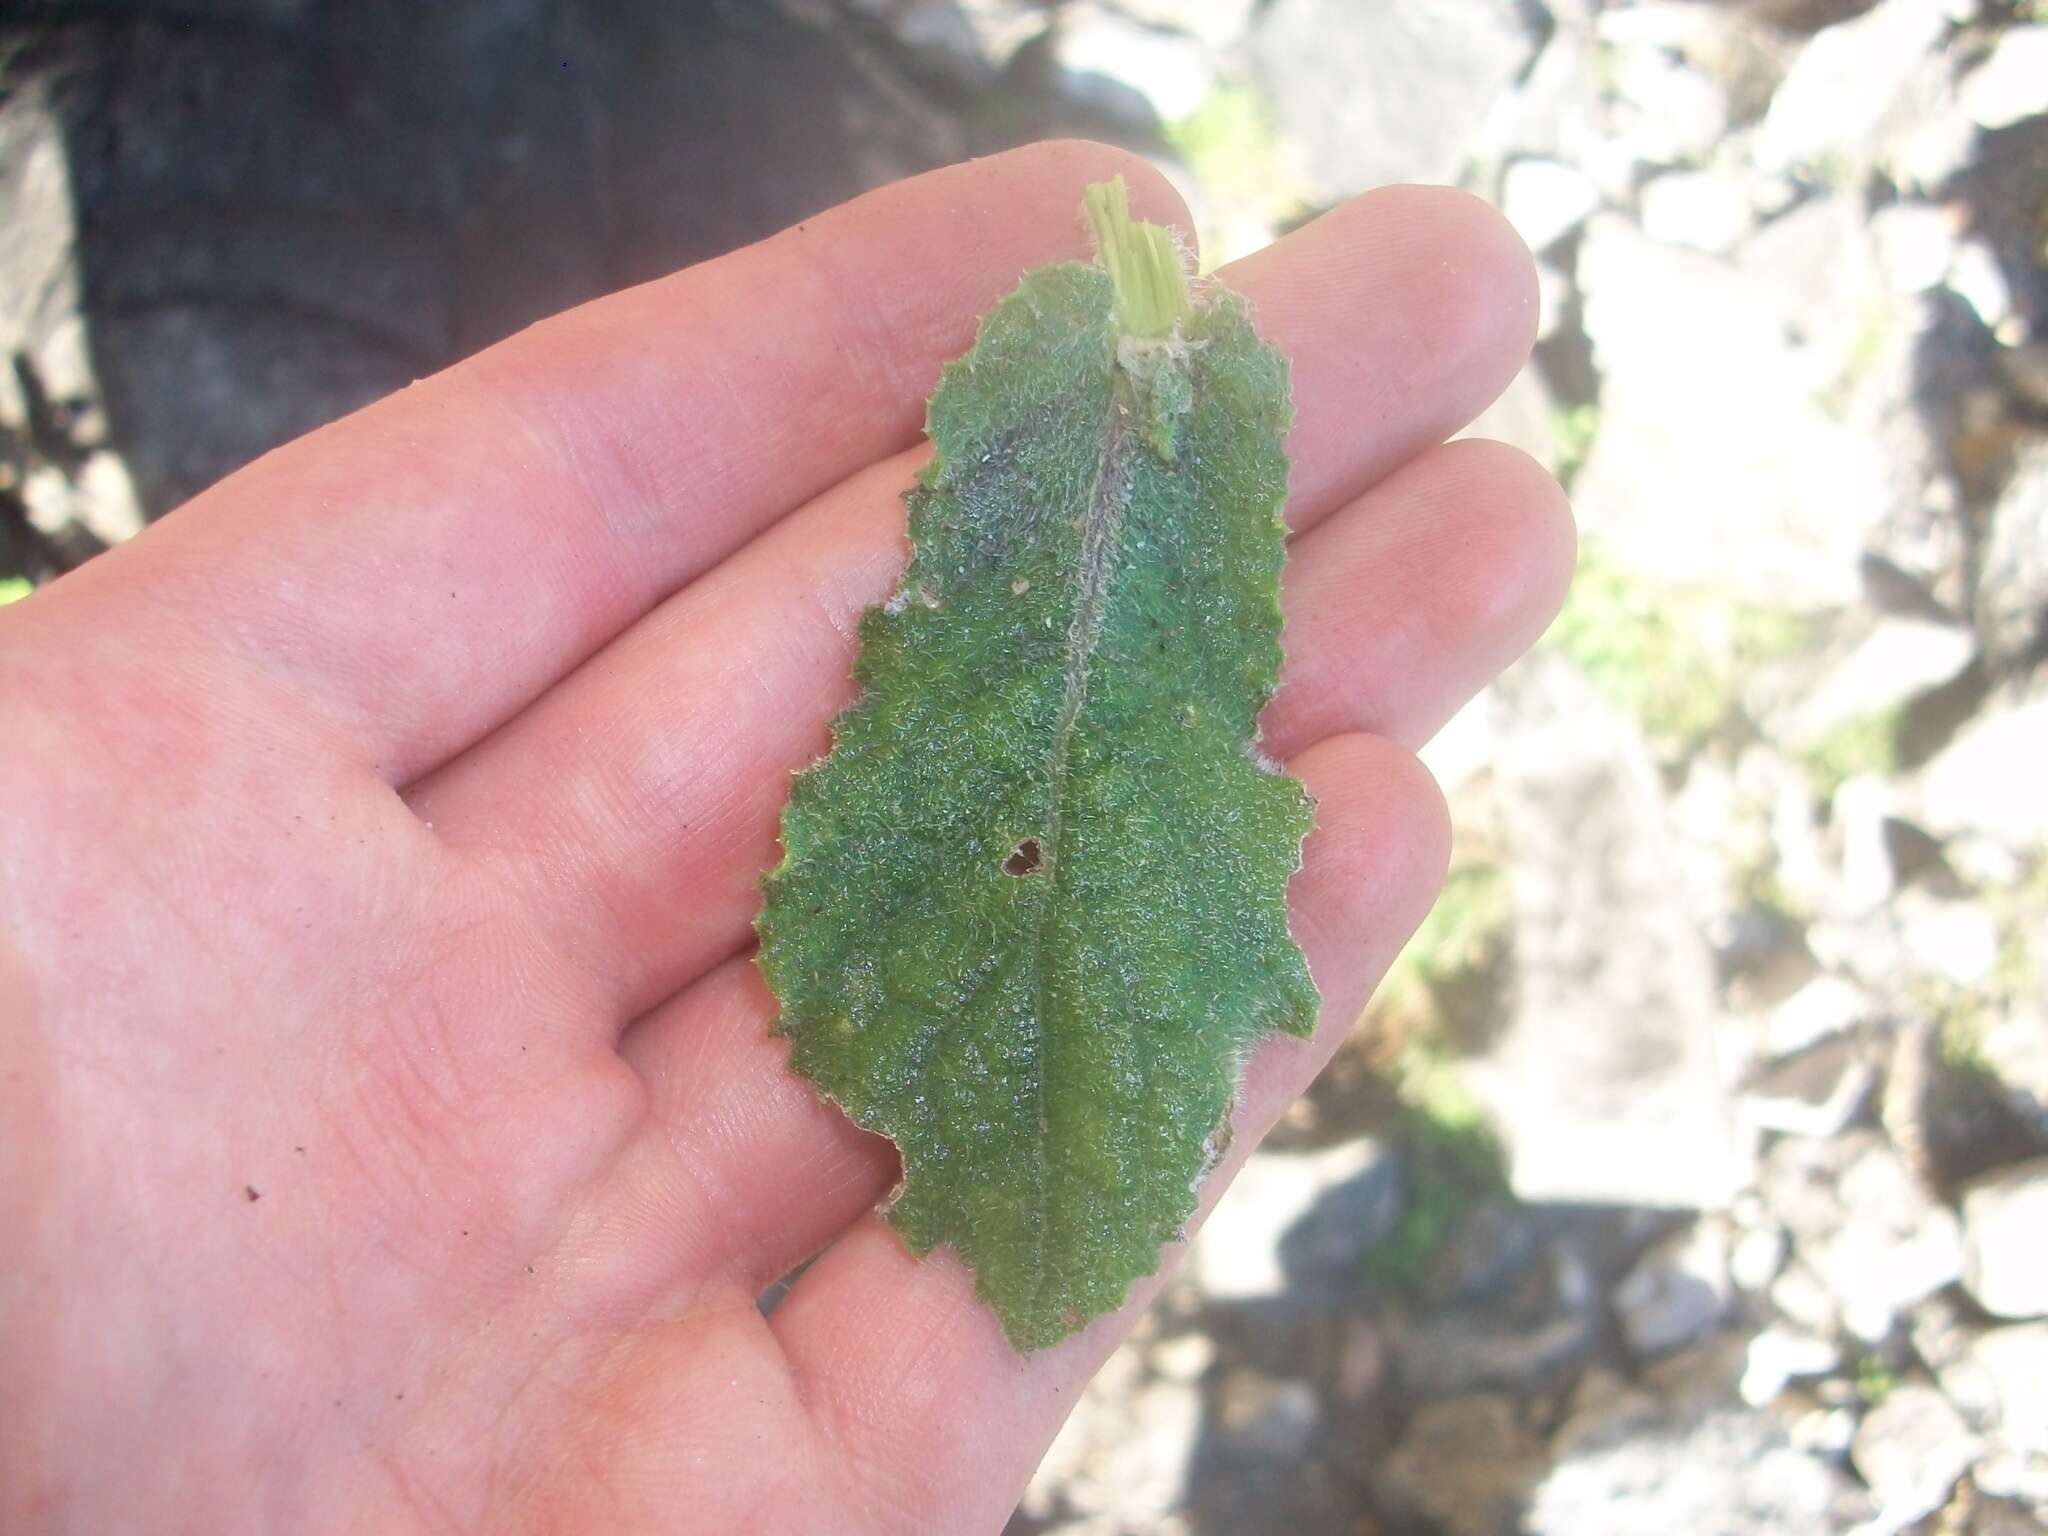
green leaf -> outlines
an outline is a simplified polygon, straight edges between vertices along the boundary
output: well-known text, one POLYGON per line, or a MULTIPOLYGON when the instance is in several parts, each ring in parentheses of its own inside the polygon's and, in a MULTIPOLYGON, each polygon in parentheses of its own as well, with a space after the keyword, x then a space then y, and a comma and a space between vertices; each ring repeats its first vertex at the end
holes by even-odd
POLYGON ((954 1247, 1019 1349, 1044 1347, 1119 1304, 1194 1212, 1197 1182, 1221 1151, 1244 1057, 1268 1031, 1310 1032, 1318 997, 1287 927, 1285 893, 1312 816, 1305 794, 1256 753, 1256 720, 1278 676, 1288 397, 1285 359, 1255 336, 1240 298, 1217 288, 1191 299, 1165 232, 1130 222, 1115 184, 1089 193, 1105 267, 1066 263, 1035 270, 984 319, 973 353, 945 369, 927 420, 937 453, 908 497, 913 556, 895 597, 861 621, 860 701, 837 720, 832 756, 796 777, 782 827, 785 859, 766 879, 760 963, 778 999, 795 1069, 902 1152, 905 1181, 888 1214, 915 1252, 954 1247), (1169 328, 1150 340, 1127 329, 1122 314, 1169 328))

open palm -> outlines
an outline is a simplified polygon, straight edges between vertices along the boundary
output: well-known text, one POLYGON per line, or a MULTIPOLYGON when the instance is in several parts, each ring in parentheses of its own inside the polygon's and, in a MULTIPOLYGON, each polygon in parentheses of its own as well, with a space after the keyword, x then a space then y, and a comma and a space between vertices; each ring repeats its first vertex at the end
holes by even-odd
MULTIPOLYGON (((566 314, 255 464, 125 546, 0 616, 0 1526, 12 1530, 806 1532, 996 1531, 1076 1393, 1149 1295, 1055 1349, 1019 1359, 946 1254, 915 1263, 873 1212, 896 1178, 895 1155, 787 1076, 749 931, 790 771, 821 753, 849 683, 855 619, 893 585, 925 394, 1024 267, 1080 253, 1080 187, 1122 171, 1142 215, 1185 224, 1171 193, 1140 161, 1094 145, 1048 145, 944 171, 878 192, 755 247, 566 314), (772 1316, 755 1304, 764 1286, 823 1250, 772 1316)), ((1327 1002, 1321 1038, 1265 1046, 1242 1095, 1237 1158, 1316 1071, 1433 895, 1447 849, 1442 803, 1409 751, 1544 626, 1566 583, 1573 536, 1556 486, 1511 449, 1441 440, 1484 406, 1526 357, 1536 302, 1527 253, 1486 208, 1451 191, 1395 189, 1360 199, 1224 274, 1295 368, 1288 666, 1265 736, 1320 801, 1292 919, 1327 1002)))

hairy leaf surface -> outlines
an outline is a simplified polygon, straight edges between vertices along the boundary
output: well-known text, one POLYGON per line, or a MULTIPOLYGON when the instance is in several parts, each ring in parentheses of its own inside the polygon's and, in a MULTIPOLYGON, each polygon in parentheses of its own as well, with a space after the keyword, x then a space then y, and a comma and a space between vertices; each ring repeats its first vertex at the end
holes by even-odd
POLYGON ((905 1181, 888 1215, 916 1253, 948 1243, 964 1258, 1017 1348, 1042 1348, 1117 1305, 1194 1212, 1196 1183, 1220 1150, 1244 1057, 1266 1032, 1310 1030, 1318 998, 1286 924, 1285 892, 1311 819, 1305 794, 1256 755, 1256 719, 1278 676, 1288 396, 1285 359, 1255 336, 1240 298, 1217 288, 1190 298, 1165 233, 1127 221, 1116 184, 1089 190, 1104 266, 1063 263, 1034 271, 984 319, 973 353, 945 369, 928 414, 936 455, 907 499, 913 556, 895 597, 862 619, 858 702, 837 720, 831 757, 796 777, 782 827, 785 859, 766 881, 760 953, 799 1072, 902 1152, 905 1181))

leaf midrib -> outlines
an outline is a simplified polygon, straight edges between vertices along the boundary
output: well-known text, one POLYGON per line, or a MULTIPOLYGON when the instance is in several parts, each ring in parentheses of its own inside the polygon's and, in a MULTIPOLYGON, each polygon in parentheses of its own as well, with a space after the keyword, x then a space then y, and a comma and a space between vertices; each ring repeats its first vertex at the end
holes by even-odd
MULTIPOLYGON (((1128 468, 1131 435, 1127 411, 1117 397, 1118 364, 1111 352, 1111 385, 1096 468, 1090 481, 1077 568, 1075 606, 1064 655, 1064 686, 1049 757, 1047 819, 1040 841, 1042 883, 1032 922, 1030 957, 1036 1050, 1033 1092, 1038 1134, 1034 1149, 1037 1187, 1031 1235, 1034 1302, 1042 1300, 1047 1281, 1043 1262, 1051 1138, 1046 1090, 1050 1033, 1046 1017, 1044 946, 1046 922, 1061 879, 1065 796, 1074 729, 1085 702, 1093 657, 1097 649, 1110 593, 1110 577, 1130 490, 1128 468)), ((1113 348, 1116 332, 1113 320, 1109 329, 1113 348)))

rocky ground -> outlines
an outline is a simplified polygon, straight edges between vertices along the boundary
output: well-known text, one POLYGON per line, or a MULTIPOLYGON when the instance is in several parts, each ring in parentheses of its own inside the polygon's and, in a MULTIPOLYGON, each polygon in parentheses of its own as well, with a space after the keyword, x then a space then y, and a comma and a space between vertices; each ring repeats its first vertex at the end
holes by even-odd
POLYGON ((260 448, 560 304, 773 227, 867 183, 1016 138, 1081 130, 1150 149, 1189 192, 1211 261, 1242 252, 1355 191, 1391 180, 1457 181, 1502 205, 1542 260, 1546 314, 1538 361, 1479 427, 1525 446, 1569 480, 1586 538, 1580 583, 1552 637, 1429 749, 1460 827, 1451 886, 1332 1072, 1246 1171, 1167 1297, 1087 1394, 1013 1522, 1022 1533, 1999 1533, 2048 1531, 2048 85, 2048 10, 1992 0, 1070 0, 800 0, 751 7, 558 4, 447 5, 399 68, 376 45, 380 11, 276 0, 21 32, 0 59, 0 597, 77 561, 260 448), (829 109, 793 120, 782 93, 721 83, 774 67, 829 109), (269 130, 218 144, 226 80, 269 130), (519 29, 552 29, 541 70, 519 29))

